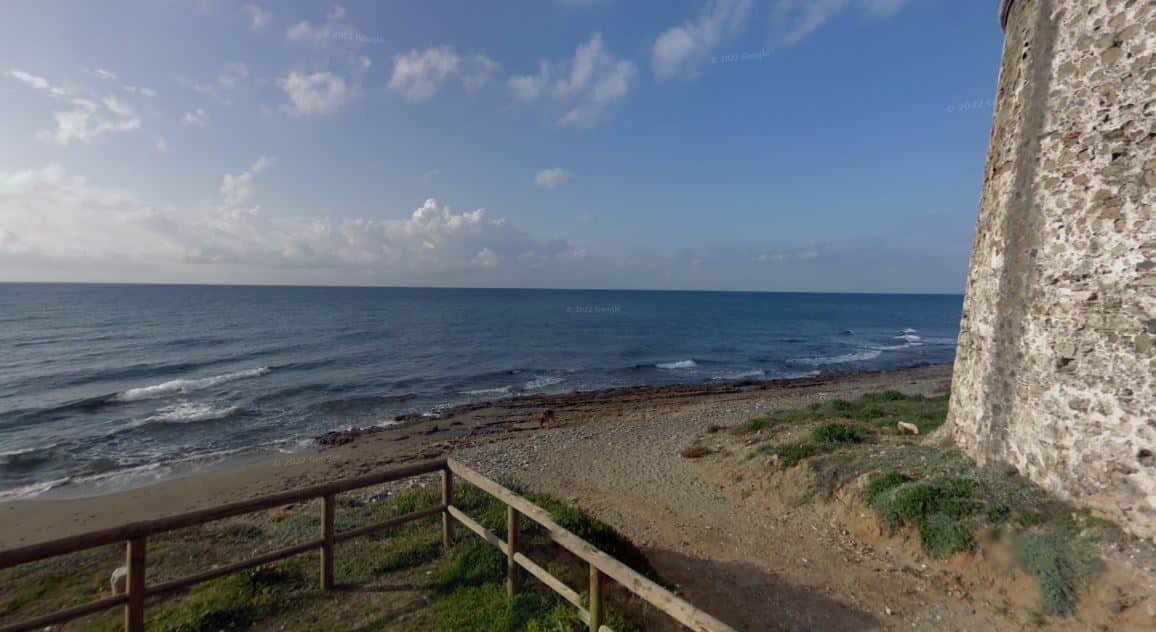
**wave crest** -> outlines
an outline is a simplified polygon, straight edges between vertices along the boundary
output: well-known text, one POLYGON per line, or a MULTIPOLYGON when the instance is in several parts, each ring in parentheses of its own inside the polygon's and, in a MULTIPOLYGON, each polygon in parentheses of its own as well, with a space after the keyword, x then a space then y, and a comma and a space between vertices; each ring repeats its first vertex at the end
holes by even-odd
POLYGON ((682 360, 664 363, 657 363, 655 366, 660 369, 665 369, 669 370, 676 369, 686 369, 698 366, 696 362, 692 359, 688 359, 686 360, 682 360))
POLYGON ((155 385, 126 390, 113 396, 114 400, 124 402, 165 397, 213 387, 232 381, 262 376, 270 372, 269 367, 260 367, 210 377, 194 379, 178 379, 155 385))

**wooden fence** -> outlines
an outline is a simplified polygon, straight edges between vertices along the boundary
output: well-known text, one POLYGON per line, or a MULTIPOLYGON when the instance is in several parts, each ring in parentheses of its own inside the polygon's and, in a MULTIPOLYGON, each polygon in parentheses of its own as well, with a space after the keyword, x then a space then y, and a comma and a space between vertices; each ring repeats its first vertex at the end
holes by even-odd
POLYGON ((0 632, 22 632, 56 625, 115 607, 124 608, 124 625, 127 632, 144 631, 145 598, 168 595, 223 576, 314 550, 320 550, 320 589, 333 589, 334 544, 389 529, 441 513, 443 547, 450 547, 455 520, 507 554, 507 594, 517 595, 521 580, 519 568, 526 570, 576 607, 591 631, 606 631, 603 606, 604 578, 612 579, 638 597, 692 630, 707 632, 733 631, 730 627, 648 579, 558 525, 545 510, 456 461, 441 459, 369 475, 346 479, 148 521, 143 521, 0 552, 0 569, 116 543, 126 543, 126 592, 2 627, 0 632), (147 538, 163 533, 318 498, 322 500, 321 538, 155 585, 145 585, 147 538), (442 476, 442 504, 346 531, 334 531, 336 494, 440 471, 442 476), (580 594, 556 578, 521 552, 519 540, 520 520, 524 516, 539 524, 550 539, 589 564, 588 603, 584 604, 580 594), (462 478, 507 505, 507 537, 506 542, 452 504, 454 476, 462 478))

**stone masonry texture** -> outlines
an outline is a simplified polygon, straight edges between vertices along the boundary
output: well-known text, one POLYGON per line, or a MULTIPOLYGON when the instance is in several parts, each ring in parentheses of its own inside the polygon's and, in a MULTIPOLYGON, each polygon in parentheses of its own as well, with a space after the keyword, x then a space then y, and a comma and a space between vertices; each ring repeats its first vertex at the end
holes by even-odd
POLYGON ((1156 0, 1004 0, 999 11, 1005 27, 1005 41, 954 374, 949 426, 957 444, 981 463, 1008 463, 1058 496, 1110 518, 1135 535, 1156 539, 1156 188, 1156 0))

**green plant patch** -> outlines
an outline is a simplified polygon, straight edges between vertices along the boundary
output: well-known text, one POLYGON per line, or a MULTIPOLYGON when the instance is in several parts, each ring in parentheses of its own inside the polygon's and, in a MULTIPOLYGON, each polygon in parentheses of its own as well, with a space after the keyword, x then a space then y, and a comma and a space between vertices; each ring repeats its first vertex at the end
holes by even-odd
POLYGON ((958 519, 942 513, 934 513, 919 522, 918 529, 923 547, 932 557, 941 558, 956 552, 971 551, 975 548, 975 542, 969 528, 958 519))
POLYGON ((912 479, 896 469, 891 469, 885 473, 872 479, 866 491, 869 504, 873 502, 880 494, 905 483, 912 479))
POLYGON ((1092 555, 1080 544, 1072 531, 1064 527, 1045 532, 1020 535, 1015 541, 1017 562, 1020 567, 1035 578, 1039 586, 1041 599, 1044 609, 1051 614, 1066 615, 1074 611, 1079 600, 1079 594, 1103 568, 1103 563, 1092 555))
POLYGON ((863 441, 864 435, 862 431, 857 428, 852 427, 839 423, 829 423, 821 426, 812 432, 811 441, 818 444, 838 444, 859 443, 863 441))
POLYGON ((781 445, 774 449, 774 453, 778 455, 782 463, 788 467, 793 467, 803 460, 808 458, 832 450, 830 446, 817 445, 813 443, 804 442, 781 445))

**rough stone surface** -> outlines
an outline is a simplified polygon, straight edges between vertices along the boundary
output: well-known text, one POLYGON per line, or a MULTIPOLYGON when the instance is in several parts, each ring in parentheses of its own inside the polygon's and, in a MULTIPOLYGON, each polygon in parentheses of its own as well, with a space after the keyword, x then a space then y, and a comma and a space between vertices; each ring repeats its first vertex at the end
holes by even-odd
POLYGON ((1134 534, 1156 538, 1156 340, 1156 0, 1016 0, 1007 4, 1005 43, 953 383, 950 423, 956 443, 981 462, 1008 462, 1035 481, 1064 498, 1106 514, 1134 534))

